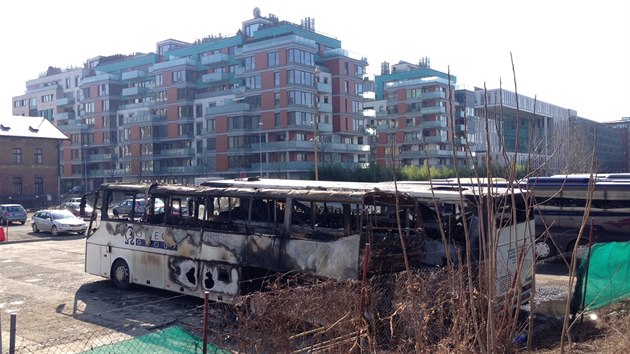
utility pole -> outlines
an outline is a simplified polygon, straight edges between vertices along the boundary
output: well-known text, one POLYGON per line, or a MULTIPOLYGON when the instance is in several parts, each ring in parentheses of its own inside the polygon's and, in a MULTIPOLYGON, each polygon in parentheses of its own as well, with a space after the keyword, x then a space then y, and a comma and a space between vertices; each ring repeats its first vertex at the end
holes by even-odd
POLYGON ((318 175, 318 136, 317 132, 318 128, 318 106, 317 81, 320 71, 318 67, 316 67, 314 72, 313 83, 315 89, 315 93, 313 97, 312 108, 313 106, 313 116, 312 120, 313 130, 314 155, 315 171, 315 180, 317 181, 319 180, 318 175))

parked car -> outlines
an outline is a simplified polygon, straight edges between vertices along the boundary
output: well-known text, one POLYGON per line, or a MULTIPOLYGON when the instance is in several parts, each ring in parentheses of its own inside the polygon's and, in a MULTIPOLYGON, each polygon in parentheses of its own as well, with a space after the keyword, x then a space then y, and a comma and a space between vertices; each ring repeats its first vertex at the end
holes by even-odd
POLYGON ((0 225, 3 225, 14 222, 20 222, 23 226, 27 219, 27 213, 25 209, 22 205, 18 204, 2 204, 0 207, 0 225))
MULTIPOLYGON (((130 214, 132 207, 133 203, 133 199, 126 199, 121 202, 117 205, 113 207, 112 211, 114 216, 125 215, 130 214)), ((143 215, 145 212, 145 203, 144 199, 135 199, 135 206, 134 215, 139 216, 143 215)), ((164 204, 162 200, 156 198, 155 208, 163 207, 164 204)))
POLYGON ((59 209, 65 209, 71 212, 76 216, 79 216, 88 217, 92 214, 93 210, 93 209, 87 202, 84 208, 84 215, 80 215, 80 200, 79 202, 73 201, 70 202, 66 202, 61 205, 59 209))
POLYGON ((62 233, 73 232, 79 234, 84 234, 87 230, 88 226, 87 223, 80 218, 76 217, 72 212, 65 210, 43 210, 34 214, 31 221, 33 232, 51 232, 54 237, 62 233))

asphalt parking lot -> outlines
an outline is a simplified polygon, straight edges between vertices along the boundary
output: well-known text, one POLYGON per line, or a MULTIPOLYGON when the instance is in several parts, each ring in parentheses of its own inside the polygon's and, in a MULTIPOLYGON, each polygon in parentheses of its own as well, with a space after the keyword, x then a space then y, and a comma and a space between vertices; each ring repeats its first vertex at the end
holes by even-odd
MULTIPOLYGON (((49 233, 32 233, 29 219, 25 225, 13 224, 8 227, 8 242, 0 242, 0 319, 3 349, 8 348, 9 338, 9 314, 14 313, 17 317, 17 352, 40 353, 83 352, 104 341, 118 341, 125 338, 137 337, 171 325, 178 325, 200 328, 203 317, 203 300, 140 286, 133 287, 129 290, 117 290, 110 281, 84 272, 85 236, 72 234, 54 237, 49 233), (51 347, 51 352, 41 349, 51 347)), ((557 309, 561 310, 568 293, 568 281, 565 264, 558 262, 542 265, 537 272, 538 302, 548 303, 552 300, 558 303, 557 309)), ((220 322, 225 313, 217 312, 211 317, 220 322)), ((556 309, 544 309, 551 313, 556 309)))
POLYGON ((0 321, 2 333, 3 352, 9 348, 10 313, 16 314, 17 321, 16 342, 16 352, 35 353, 82 352, 103 343, 139 336, 174 324, 192 326, 200 326, 202 316, 203 300, 142 287, 134 287, 125 291, 114 288, 110 281, 84 272, 85 236, 63 235, 55 237, 48 233, 32 233, 29 220, 25 225, 14 224, 9 227, 9 241, 0 243, 0 321))

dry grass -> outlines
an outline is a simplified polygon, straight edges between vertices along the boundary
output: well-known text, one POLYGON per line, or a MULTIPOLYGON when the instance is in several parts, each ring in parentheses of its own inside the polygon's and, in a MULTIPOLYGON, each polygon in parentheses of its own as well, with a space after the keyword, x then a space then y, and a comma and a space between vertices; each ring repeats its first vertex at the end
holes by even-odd
MULTIPOLYGON (((215 344, 243 353, 290 353, 295 352, 326 353, 356 352, 381 353, 461 353, 484 352, 508 353, 527 352, 524 343, 513 343, 514 335, 507 330, 510 322, 495 318, 499 335, 494 348, 481 349, 478 341, 488 322, 481 293, 469 294, 459 288, 453 292, 453 280, 464 281, 463 273, 442 271, 402 273, 388 277, 375 278, 366 283, 364 298, 361 282, 321 280, 304 281, 303 276, 285 277, 269 285, 267 291, 255 293, 243 299, 237 308, 233 321, 222 322, 221 335, 212 338, 215 344), (471 308, 476 312, 479 323, 472 321, 471 308)), ((564 353, 626 353, 630 345, 630 316, 622 307, 593 321, 586 317, 574 321, 570 331, 570 344, 565 344, 564 353)), ((560 340, 562 332, 562 318, 538 316, 534 322, 531 353, 561 353, 560 340)), ((521 333, 527 331, 527 321, 520 317, 516 330, 521 333)))

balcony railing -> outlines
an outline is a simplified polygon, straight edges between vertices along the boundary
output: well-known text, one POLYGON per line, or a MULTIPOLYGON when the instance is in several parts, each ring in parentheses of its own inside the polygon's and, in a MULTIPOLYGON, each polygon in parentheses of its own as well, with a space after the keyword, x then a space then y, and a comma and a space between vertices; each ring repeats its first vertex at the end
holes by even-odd
POLYGON ((139 70, 132 70, 134 71, 123 72, 121 75, 121 79, 124 80, 129 80, 133 79, 142 78, 146 77, 146 72, 139 70))
POLYGON ((74 99, 71 97, 61 97, 63 98, 58 98, 56 101, 56 105, 59 106, 71 105, 74 104, 74 99))
POLYGON ((421 124, 422 129, 444 129, 447 127, 447 123, 444 121, 426 121, 421 124))
POLYGON ((421 109, 421 113, 424 114, 444 114, 447 112, 446 111, 445 107, 437 106, 433 107, 422 107, 421 109))
POLYGON ((434 92, 427 92, 421 93, 420 97, 424 100, 435 99, 444 99, 447 97, 446 96, 445 92, 436 91, 434 92))
POLYGON ((333 85, 320 82, 318 82, 317 85, 317 91, 321 93, 332 93, 332 86, 333 85))
POLYGON ((135 86, 136 87, 131 87, 123 88, 122 91, 122 96, 131 96, 147 94, 149 91, 149 89, 145 87, 141 87, 135 86))
POLYGON ((215 54, 207 56, 203 56, 201 59, 201 64, 204 65, 223 65, 228 63, 231 57, 227 54, 221 53, 217 53, 219 54, 215 54))
POLYGON ((205 107, 205 115, 214 115, 227 113, 231 112, 248 111, 250 110, 250 104, 246 103, 234 103, 228 104, 218 106, 210 107, 205 107))
POLYGON ((202 75, 202 81, 206 83, 211 83, 224 81, 228 81, 230 77, 230 73, 218 72, 216 73, 211 73, 202 75))

